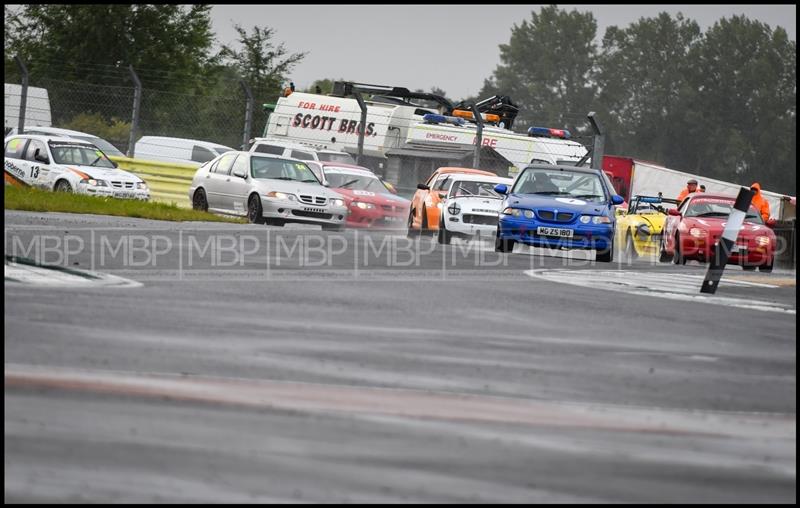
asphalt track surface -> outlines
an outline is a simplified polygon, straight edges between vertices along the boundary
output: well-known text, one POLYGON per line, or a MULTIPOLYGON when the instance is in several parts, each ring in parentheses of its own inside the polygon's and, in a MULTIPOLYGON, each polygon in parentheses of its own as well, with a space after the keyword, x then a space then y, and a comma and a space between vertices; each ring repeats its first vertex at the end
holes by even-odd
POLYGON ((796 502, 796 289, 793 272, 752 273, 730 266, 713 302, 693 300, 678 289, 706 273, 701 265, 676 266, 643 260, 599 265, 579 254, 522 252, 500 256, 480 241, 441 247, 427 239, 407 243, 404 234, 377 232, 324 233, 313 227, 278 228, 204 223, 176 224, 146 220, 6 211, 5 251, 75 270, 93 270, 138 282, 128 287, 41 286, 5 280, 5 502, 149 502, 796 502), (642 294, 607 279, 598 287, 596 274, 609 271, 644 280, 671 298, 642 294), (753 309, 730 304, 749 300, 761 302, 753 309))

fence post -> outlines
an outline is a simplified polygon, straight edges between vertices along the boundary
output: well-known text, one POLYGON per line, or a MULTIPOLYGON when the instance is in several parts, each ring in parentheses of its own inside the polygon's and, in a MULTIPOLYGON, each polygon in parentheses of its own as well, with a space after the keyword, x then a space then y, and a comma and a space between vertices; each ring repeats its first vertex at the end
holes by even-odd
POLYGON ((127 155, 129 158, 133 158, 135 154, 135 146, 136 134, 138 130, 140 107, 142 91, 142 85, 136 73, 131 65, 129 65, 129 71, 135 85, 131 127, 128 150, 127 151, 127 155))
POLYGON ((483 119, 475 104, 471 104, 471 109, 476 122, 477 128, 476 145, 474 153, 473 164, 474 169, 480 169, 480 153, 482 146, 483 119))
POLYGON ((361 110, 360 120, 358 132, 358 151, 356 161, 357 166, 362 164, 364 139, 366 127, 367 115, 367 107, 360 92, 356 86, 353 85, 352 92, 361 110))
POLYGON ((604 153, 605 131, 597 118, 595 112, 590 112, 587 116, 595 134, 594 139, 593 148, 592 163, 591 167, 597 169, 602 169, 602 164, 604 153))
POLYGON ((244 80, 240 80, 240 84, 244 91, 246 96, 245 126, 244 127, 242 150, 247 150, 248 148, 249 141, 251 137, 254 100, 252 92, 249 86, 245 82, 244 80))
POLYGON ((27 68, 22 60, 17 54, 14 58, 22 74, 22 78, 20 104, 20 108, 18 120, 18 134, 22 134, 24 132, 24 128, 26 112, 27 92, 28 92, 29 74, 27 68))

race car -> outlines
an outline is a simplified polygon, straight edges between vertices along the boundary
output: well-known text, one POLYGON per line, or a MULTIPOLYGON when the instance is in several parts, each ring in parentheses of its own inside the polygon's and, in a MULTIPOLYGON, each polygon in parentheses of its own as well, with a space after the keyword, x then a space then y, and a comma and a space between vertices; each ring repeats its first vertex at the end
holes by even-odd
MULTIPOLYGON (((710 261, 715 251, 715 246, 721 236, 734 205, 736 197, 695 193, 686 198, 677 209, 671 209, 664 226, 660 249, 660 261, 667 262, 671 260, 676 264, 685 264, 687 260, 693 259, 702 262, 710 261)), ((754 270, 756 266, 761 271, 770 272, 773 268, 776 237, 771 228, 775 225, 775 219, 770 219, 765 223, 757 210, 751 206, 746 215, 727 263, 740 265, 746 270, 754 270)))
POLYGON ((4 177, 6 184, 38 187, 56 191, 64 191, 97 196, 149 200, 150 193, 146 183, 136 175, 120 169, 94 144, 72 138, 22 134, 5 138, 4 177))
POLYGON ((631 201, 626 211, 617 217, 617 225, 616 229, 617 245, 622 246, 623 252, 628 258, 633 259, 643 256, 654 255, 659 252, 662 231, 669 209, 676 208, 678 204, 677 200, 663 198, 659 196, 649 196, 635 195, 631 201))
POLYGON ((447 193, 441 211, 438 232, 438 243, 449 244, 453 236, 471 237, 477 235, 495 235, 501 205, 504 196, 495 192, 494 187, 498 184, 513 185, 513 179, 500 177, 466 174, 452 174, 449 183, 445 189, 447 193))
POLYGON ((443 201, 446 196, 446 188, 454 174, 470 174, 488 176, 497 176, 493 173, 477 169, 454 167, 441 167, 436 170, 424 184, 420 183, 412 199, 407 222, 408 234, 411 237, 437 230, 440 222, 440 212, 443 206, 443 201))
POLYGON ((325 230, 342 230, 345 226, 347 210, 343 196, 323 186, 305 163, 301 161, 265 154, 231 150, 198 167, 189 190, 189 197, 194 209, 232 215, 246 216, 251 223, 281 226, 287 223, 299 223, 318 224, 325 230))
POLYGON ((591 249, 596 251, 596 261, 611 262, 614 257, 615 217, 614 205, 622 204, 623 198, 615 193, 613 186, 600 170, 573 166, 540 165, 530 165, 519 175, 510 189, 502 183, 494 188, 499 194, 508 194, 503 202, 496 235, 495 251, 511 253, 516 242, 538 247, 569 249, 591 249))
POLYGON ((333 189, 342 196, 349 211, 346 223, 348 227, 361 228, 373 227, 396 228, 403 228, 409 211, 410 200, 397 196, 390 192, 380 178, 367 168, 343 163, 315 161, 306 161, 317 177, 322 179, 323 183, 333 189))

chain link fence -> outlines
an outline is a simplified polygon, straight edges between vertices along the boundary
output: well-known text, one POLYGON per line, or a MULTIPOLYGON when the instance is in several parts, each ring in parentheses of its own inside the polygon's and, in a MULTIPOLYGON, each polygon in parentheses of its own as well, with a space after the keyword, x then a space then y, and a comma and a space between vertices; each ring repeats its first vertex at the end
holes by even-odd
MULTIPOLYGON (((267 118, 259 104, 266 101, 257 97, 248 105, 248 98, 241 83, 231 79, 220 87, 228 92, 224 95, 205 95, 167 91, 145 85, 140 90, 141 96, 138 118, 134 115, 135 82, 126 66, 81 66, 78 70, 92 72, 92 80, 103 85, 68 79, 76 73, 64 72, 65 79, 52 79, 52 62, 27 62, 28 84, 26 101, 22 100, 23 88, 23 75, 22 69, 6 69, 5 104, 5 134, 18 127, 19 117, 24 115, 26 131, 36 126, 46 126, 80 131, 103 139, 123 154, 130 154, 131 129, 135 129, 135 140, 145 136, 162 136, 197 140, 238 149, 249 139, 263 131, 267 118), (250 132, 246 132, 245 117, 248 106, 252 109, 250 132), (24 102, 25 110, 20 110, 24 102)), ((162 77, 164 88, 181 88, 174 82, 167 82, 162 77)))

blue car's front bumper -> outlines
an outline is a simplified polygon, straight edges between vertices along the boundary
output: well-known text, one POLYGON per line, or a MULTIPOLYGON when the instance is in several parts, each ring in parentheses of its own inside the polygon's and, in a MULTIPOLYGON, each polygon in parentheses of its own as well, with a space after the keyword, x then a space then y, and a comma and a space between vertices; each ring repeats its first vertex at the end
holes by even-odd
POLYGON ((610 224, 585 224, 581 223, 573 224, 554 223, 539 221, 535 219, 521 218, 515 218, 509 215, 501 215, 498 226, 498 238, 505 240, 513 240, 520 243, 538 247, 578 249, 607 250, 611 248, 614 237, 614 226, 610 224), (573 238, 563 238, 537 235, 537 229, 540 226, 568 229, 573 230, 573 238))

